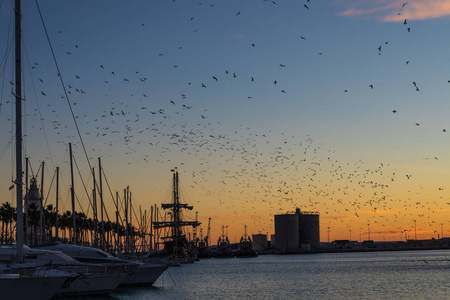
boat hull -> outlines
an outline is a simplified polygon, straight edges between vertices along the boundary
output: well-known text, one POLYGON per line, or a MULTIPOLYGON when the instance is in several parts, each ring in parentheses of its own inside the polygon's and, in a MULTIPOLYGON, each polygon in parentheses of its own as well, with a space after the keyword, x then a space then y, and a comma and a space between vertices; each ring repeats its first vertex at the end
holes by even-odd
POLYGON ((0 278, 0 287, 1 299, 22 299, 45 300, 50 299, 57 294, 57 293, 69 278, 70 277, 63 277, 58 276, 54 277, 28 277, 6 278, 0 278))
POLYGON ((112 274, 91 274, 82 276, 75 279, 62 287, 58 292, 58 296, 83 296, 104 295, 108 295, 121 284, 128 274, 124 273, 114 273, 112 274))
POLYGON ((131 272, 128 275, 125 279, 120 285, 122 286, 137 285, 150 285, 154 283, 164 272, 167 268, 169 267, 163 264, 142 264, 131 272))

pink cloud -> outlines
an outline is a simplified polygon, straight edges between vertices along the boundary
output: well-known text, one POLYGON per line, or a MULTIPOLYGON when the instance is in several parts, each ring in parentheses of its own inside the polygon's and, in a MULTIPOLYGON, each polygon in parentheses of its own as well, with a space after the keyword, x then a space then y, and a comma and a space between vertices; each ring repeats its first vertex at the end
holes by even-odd
POLYGON ((400 22, 406 19, 411 20, 420 20, 440 18, 450 15, 450 0, 429 0, 425 1, 421 0, 393 0, 395 1, 381 0, 368 1, 366 0, 349 0, 345 1, 341 1, 340 4, 348 7, 338 15, 345 16, 373 16, 383 22, 400 22))
POLYGON ((406 19, 411 20, 420 20, 440 18, 446 16, 450 16, 450 0, 431 0, 427 1, 415 1, 407 4, 404 9, 401 15, 395 14, 397 15, 392 14, 384 17, 382 21, 389 22, 393 22, 402 21, 406 19))
POLYGON ((232 36, 235 38, 240 39, 244 39, 245 37, 243 34, 237 33, 232 36))

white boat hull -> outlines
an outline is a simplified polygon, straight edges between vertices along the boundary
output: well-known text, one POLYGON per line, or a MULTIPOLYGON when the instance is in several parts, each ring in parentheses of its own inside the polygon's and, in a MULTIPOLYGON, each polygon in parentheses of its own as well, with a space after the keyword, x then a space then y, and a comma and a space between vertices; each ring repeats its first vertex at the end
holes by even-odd
POLYGON ((67 284, 62 287, 57 293, 62 296, 74 295, 78 296, 95 295, 108 295, 121 284, 128 274, 125 273, 116 273, 112 274, 91 274, 84 276, 79 277, 67 284))
POLYGON ((162 264, 142 264, 129 274, 121 284, 122 285, 150 285, 154 283, 164 272, 168 267, 162 264))
POLYGON ((45 300, 50 299, 57 294, 57 293, 69 278, 67 277, 26 277, 6 278, 0 277, 0 291, 1 299, 22 299, 45 300))

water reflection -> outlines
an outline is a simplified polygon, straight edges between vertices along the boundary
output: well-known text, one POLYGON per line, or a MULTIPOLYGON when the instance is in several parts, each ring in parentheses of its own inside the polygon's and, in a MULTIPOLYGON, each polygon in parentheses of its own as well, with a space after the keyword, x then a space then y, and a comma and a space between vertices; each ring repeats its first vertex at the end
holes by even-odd
POLYGON ((450 294, 450 286, 447 281, 450 270, 450 250, 437 250, 435 251, 413 251, 298 255, 287 255, 283 256, 267 255, 254 258, 206 259, 191 265, 170 268, 154 285, 158 287, 120 289, 108 299, 274 299, 431 299, 447 299, 450 294))

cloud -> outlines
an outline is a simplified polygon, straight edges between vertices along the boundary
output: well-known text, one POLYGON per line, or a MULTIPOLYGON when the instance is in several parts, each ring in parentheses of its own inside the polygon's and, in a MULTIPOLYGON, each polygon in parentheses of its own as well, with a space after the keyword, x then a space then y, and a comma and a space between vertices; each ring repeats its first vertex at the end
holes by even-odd
POLYGON ((322 216, 321 214, 320 218, 323 219, 353 219, 358 217, 354 215, 348 215, 332 216, 328 215, 322 216))
POLYGON ((242 39, 246 38, 245 37, 243 34, 237 33, 233 35, 233 38, 242 39))
POLYGON ((425 1, 421 0, 396 0, 392 1, 382 0, 369 1, 363 0, 350 0, 341 2, 350 7, 338 14, 342 16, 373 16, 383 22, 400 22, 406 20, 421 20, 441 18, 450 15, 450 0, 429 0, 425 1))
POLYGON ((369 210, 361 211, 361 213, 370 214, 390 214, 394 215, 400 212, 398 211, 400 210, 382 210, 376 209, 378 210, 369 210))

